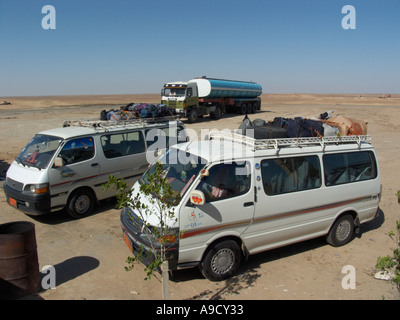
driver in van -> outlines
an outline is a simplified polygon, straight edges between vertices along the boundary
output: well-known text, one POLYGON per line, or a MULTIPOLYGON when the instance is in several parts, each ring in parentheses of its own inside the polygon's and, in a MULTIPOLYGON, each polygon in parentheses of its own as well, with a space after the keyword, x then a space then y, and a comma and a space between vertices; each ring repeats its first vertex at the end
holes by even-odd
POLYGON ((227 188, 229 181, 231 168, 227 165, 222 165, 214 168, 210 171, 210 175, 202 186, 202 190, 205 191, 206 196, 211 199, 222 198, 228 196, 230 192, 228 191, 231 190, 227 188))

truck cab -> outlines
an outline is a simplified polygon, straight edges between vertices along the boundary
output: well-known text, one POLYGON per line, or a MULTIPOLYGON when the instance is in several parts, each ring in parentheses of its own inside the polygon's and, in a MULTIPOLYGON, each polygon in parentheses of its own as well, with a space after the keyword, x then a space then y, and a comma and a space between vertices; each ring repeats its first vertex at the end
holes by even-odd
POLYGON ((162 100, 162 104, 166 104, 168 108, 175 110, 177 114, 182 116, 188 118, 190 122, 195 122, 198 116, 204 113, 199 114, 199 104, 198 91, 196 83, 184 82, 180 81, 178 82, 174 82, 166 83, 163 88, 161 92, 162 100))

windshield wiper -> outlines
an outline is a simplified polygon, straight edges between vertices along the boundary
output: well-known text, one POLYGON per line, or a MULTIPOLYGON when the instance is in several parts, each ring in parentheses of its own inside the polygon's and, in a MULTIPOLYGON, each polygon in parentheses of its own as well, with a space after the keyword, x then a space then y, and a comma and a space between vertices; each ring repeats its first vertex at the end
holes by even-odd
POLYGON ((17 162, 21 164, 25 167, 26 166, 21 159, 17 156, 15 159, 17 162))

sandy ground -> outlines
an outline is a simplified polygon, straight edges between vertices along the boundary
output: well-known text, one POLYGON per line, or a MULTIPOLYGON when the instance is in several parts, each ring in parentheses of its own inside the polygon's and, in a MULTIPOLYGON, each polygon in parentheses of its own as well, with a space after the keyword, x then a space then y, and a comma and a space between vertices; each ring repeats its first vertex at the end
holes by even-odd
MULTIPOLYGON (((396 220, 400 219, 399 208, 395 194, 400 187, 400 171, 398 167, 400 152, 400 95, 385 99, 377 95, 347 95, 263 94, 262 110, 250 119, 261 118, 268 121, 277 116, 292 117, 297 116, 312 117, 331 109, 336 113, 368 120, 368 132, 372 137, 378 156, 382 178, 383 192, 380 218, 361 226, 361 236, 347 245, 339 248, 332 247, 320 238, 251 256, 241 267, 238 274, 229 280, 215 283, 204 279, 196 268, 174 272, 170 285, 170 294, 172 300, 197 299, 210 300, 214 299, 239 300, 256 299, 347 299, 379 299, 398 300, 400 295, 390 282, 376 279, 372 276, 377 257, 391 254, 395 244, 386 234, 394 229, 396 220), (356 271, 356 289, 342 289, 342 268, 347 265, 353 265, 356 271)), ((125 259, 130 253, 123 241, 119 221, 119 210, 115 209, 113 200, 103 203, 91 216, 78 220, 72 220, 63 212, 37 217, 29 217, 9 206, 1 189, 0 194, 0 223, 24 220, 35 223, 40 269, 46 265, 53 265, 57 273, 57 286, 26 298, 33 299, 121 299, 144 300, 161 299, 161 284, 157 276, 145 281, 145 274, 140 264, 131 272, 124 271, 125 259)), ((130 102, 159 102, 159 95, 143 95, 48 97, 0 97, 0 101, 7 100, 12 105, 0 105, 0 180, 14 158, 33 135, 39 131, 61 126, 64 120, 73 119, 77 120, 98 118, 101 110, 126 104, 130 102)), ((217 121, 205 118, 194 124, 185 124, 198 133, 205 128, 234 129, 239 127, 244 116, 227 114, 217 121)))

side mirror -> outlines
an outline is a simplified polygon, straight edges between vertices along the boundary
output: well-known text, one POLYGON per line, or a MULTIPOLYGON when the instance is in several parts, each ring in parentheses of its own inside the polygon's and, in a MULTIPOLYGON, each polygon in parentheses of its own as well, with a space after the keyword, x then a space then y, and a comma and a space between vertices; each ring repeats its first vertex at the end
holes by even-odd
POLYGON ((154 157, 157 158, 161 156, 163 154, 163 150, 161 150, 157 148, 154 152, 154 157))
POLYGON ((210 176, 209 175, 209 170, 207 169, 202 169, 199 174, 201 178, 206 177, 210 176))
POLYGON ((194 205, 204 205, 205 203, 205 196, 203 192, 198 190, 195 190, 190 193, 190 202, 194 205))
POLYGON ((60 157, 56 157, 54 163, 54 167, 63 167, 65 165, 64 160, 60 157))

